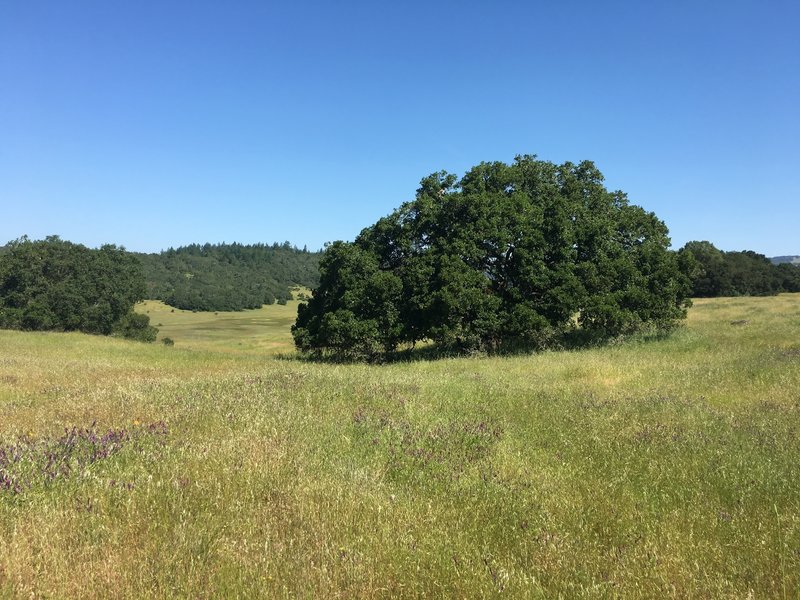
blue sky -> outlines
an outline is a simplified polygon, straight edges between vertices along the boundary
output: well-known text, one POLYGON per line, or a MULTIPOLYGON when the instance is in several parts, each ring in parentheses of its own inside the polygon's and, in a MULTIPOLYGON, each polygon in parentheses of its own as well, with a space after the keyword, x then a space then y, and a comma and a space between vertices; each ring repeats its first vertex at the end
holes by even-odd
POLYGON ((441 168, 457 174, 482 161, 508 161, 525 152, 553 162, 594 160, 608 183, 668 223, 675 248, 692 239, 706 239, 725 250, 752 249, 768 255, 800 254, 800 5, 796 2, 362 2, 48 1, 0 2, 0 244, 24 234, 36 239, 52 233, 90 246, 112 243, 147 252, 194 242, 289 242, 315 249, 334 239, 348 239, 413 196, 420 178, 441 168))

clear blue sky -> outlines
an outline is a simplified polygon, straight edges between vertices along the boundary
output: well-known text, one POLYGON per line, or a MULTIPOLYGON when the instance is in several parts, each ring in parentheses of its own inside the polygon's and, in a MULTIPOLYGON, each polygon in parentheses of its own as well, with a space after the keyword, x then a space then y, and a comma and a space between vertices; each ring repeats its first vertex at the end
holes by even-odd
POLYGON ((348 2, 27 0, 0 2, 0 244, 24 234, 36 239, 51 234, 92 246, 107 242, 146 252, 194 242, 290 242, 316 250, 326 241, 348 239, 411 197, 423 175, 442 169, 461 174, 473 164, 529 153, 554 162, 594 160, 610 188, 626 190, 631 201, 657 213, 669 226, 675 248, 692 239, 706 239, 725 250, 752 249, 769 255, 800 254, 800 3, 795 1, 629 2, 348 2))

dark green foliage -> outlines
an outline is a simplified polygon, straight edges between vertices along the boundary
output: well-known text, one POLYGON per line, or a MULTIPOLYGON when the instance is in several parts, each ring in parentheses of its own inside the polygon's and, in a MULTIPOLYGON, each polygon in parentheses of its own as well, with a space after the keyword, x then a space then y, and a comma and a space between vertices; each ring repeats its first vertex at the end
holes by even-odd
POLYGON ((256 308, 277 302, 284 304, 291 299, 290 287, 296 285, 312 287, 318 284, 318 266, 320 254, 296 249, 287 242, 282 245, 197 244, 165 251, 159 254, 139 254, 144 267, 148 288, 148 297, 181 309, 197 311, 226 311, 256 308))
POLYGON ((174 346, 174 342, 175 343, 173 339, 169 337, 165 337, 162 339, 162 343, 166 346, 174 346))
POLYGON ((149 316, 133 312, 128 312, 119 322, 114 329, 114 333, 123 337, 145 342, 155 342, 159 330, 149 324, 149 316))
POLYGON ((145 284, 139 261, 123 249, 109 244, 95 250, 51 236, 42 241, 30 241, 26 237, 10 243, 7 251, 0 256, 0 327, 11 329, 77 331, 108 335, 112 333, 146 341, 155 339, 155 328, 149 326, 149 316, 133 314, 133 305, 145 296, 145 284))
POLYGON ((297 325, 293 328, 296 344, 303 350, 323 347, 346 359, 374 359, 383 352, 391 351, 400 340, 402 329, 399 322, 397 306, 400 302, 401 282, 393 273, 380 270, 377 258, 371 253, 354 244, 336 242, 327 248, 320 264, 320 285, 309 304, 300 304, 297 325))
POLYGON ((320 283, 309 303, 300 306, 293 334, 300 351, 346 359, 381 359, 402 345, 430 339, 441 352, 500 352, 547 347, 579 328, 584 339, 601 339, 648 329, 668 330, 684 317, 689 285, 676 254, 668 251, 668 231, 654 215, 628 203, 624 193, 605 190, 601 173, 590 163, 556 165, 523 155, 510 166, 500 162, 479 164, 458 181, 455 176, 441 171, 423 179, 415 199, 363 231, 353 243, 338 242, 328 247, 320 263, 320 283))
POLYGON ((777 264, 777 269, 781 284, 782 289, 786 292, 800 292, 800 264, 785 263, 777 264))
POLYGON ((744 295, 755 296, 773 295, 782 292, 791 292, 800 291, 800 268, 791 264, 775 264, 765 256, 752 251, 732 252, 722 252, 707 241, 693 241, 688 243, 680 250, 680 254, 690 258, 693 264, 691 275, 694 297, 740 296, 744 295))

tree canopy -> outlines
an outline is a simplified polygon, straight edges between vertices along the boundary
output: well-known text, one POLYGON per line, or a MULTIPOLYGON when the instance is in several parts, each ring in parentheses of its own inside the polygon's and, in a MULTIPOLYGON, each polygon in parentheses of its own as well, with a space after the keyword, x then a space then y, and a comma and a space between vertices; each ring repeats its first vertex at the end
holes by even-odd
POLYGON ((511 165, 500 162, 480 163, 460 178, 442 171, 423 178, 415 199, 361 232, 354 242, 337 242, 326 248, 320 263, 320 282, 308 304, 301 304, 292 332, 299 351, 348 359, 378 360, 402 346, 429 339, 442 352, 499 352, 546 347, 577 331, 585 339, 603 339, 646 329, 670 330, 684 317, 690 287, 677 255, 669 251, 668 228, 652 213, 629 203, 624 193, 605 189, 602 175, 592 162, 555 164, 519 155, 511 165))
POLYGON ((150 342, 156 338, 156 328, 150 327, 148 316, 133 313, 133 305, 145 296, 145 285, 140 263, 135 256, 113 245, 105 245, 98 249, 92 249, 52 236, 40 241, 31 241, 24 237, 10 243, 0 257, 0 327, 13 329, 75 331, 108 335, 113 333, 150 342))

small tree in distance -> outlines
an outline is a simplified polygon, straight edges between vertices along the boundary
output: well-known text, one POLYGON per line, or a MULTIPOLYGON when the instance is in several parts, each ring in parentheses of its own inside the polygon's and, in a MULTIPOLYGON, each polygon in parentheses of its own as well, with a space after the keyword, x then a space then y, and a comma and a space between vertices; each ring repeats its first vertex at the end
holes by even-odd
POLYGON ((298 318, 292 330, 297 348, 304 353, 341 359, 381 360, 402 345, 430 339, 443 352, 502 352, 544 348, 579 330, 585 340, 605 339, 646 329, 667 331, 684 319, 690 286, 675 254, 669 251, 668 228, 653 214, 629 203, 623 192, 610 192, 602 185, 603 176, 591 162, 555 164, 519 155, 511 166, 501 162, 481 163, 460 178, 442 171, 424 178, 415 199, 361 232, 354 242, 335 242, 327 247, 320 264, 321 281, 309 302, 299 305, 298 318))

